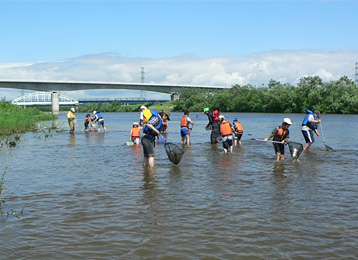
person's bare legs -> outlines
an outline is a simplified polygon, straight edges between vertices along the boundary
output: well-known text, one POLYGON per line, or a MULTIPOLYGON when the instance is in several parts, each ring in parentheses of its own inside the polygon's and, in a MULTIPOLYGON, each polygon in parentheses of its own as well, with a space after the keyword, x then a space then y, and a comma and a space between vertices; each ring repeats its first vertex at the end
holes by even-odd
POLYGON ((155 162, 154 157, 144 157, 144 161, 143 162, 144 166, 151 168, 153 168, 155 166, 155 162))
POLYGON ((308 144, 307 142, 303 149, 307 151, 308 149, 309 151, 310 147, 313 143, 312 142, 308 142, 308 144))

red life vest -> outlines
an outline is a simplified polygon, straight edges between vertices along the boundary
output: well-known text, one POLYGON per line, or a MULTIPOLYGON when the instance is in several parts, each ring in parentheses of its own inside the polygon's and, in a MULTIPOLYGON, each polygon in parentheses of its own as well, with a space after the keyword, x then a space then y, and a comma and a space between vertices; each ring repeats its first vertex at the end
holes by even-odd
POLYGON ((220 132, 223 137, 232 135, 232 129, 229 122, 224 122, 226 123, 222 123, 220 128, 220 132))
POLYGON ((284 129, 280 126, 277 133, 275 135, 273 139, 273 141, 283 141, 286 137, 288 133, 288 130, 287 129, 283 130, 284 129))
POLYGON ((141 137, 140 136, 140 128, 138 127, 133 127, 132 130, 132 137, 137 138, 141 137))
POLYGON ((219 122, 219 117, 220 113, 217 109, 212 112, 214 120, 213 123, 217 122, 218 120, 219 122))
POLYGON ((243 130, 242 124, 240 122, 236 121, 235 123, 234 121, 234 125, 236 132, 241 133, 245 132, 243 130))
POLYGON ((187 117, 189 116, 186 115, 182 117, 184 118, 181 119, 181 128, 188 127, 187 117))

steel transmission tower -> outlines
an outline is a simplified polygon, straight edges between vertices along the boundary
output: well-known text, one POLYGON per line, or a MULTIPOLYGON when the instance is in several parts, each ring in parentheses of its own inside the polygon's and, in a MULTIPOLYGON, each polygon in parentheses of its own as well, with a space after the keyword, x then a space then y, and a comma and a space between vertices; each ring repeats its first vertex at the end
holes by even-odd
MULTIPOLYGON (((145 79, 144 73, 145 75, 144 68, 145 67, 141 67, 141 83, 144 83, 145 79)), ((141 99, 146 99, 146 92, 142 90, 141 93, 141 99)))
POLYGON ((355 84, 358 85, 358 62, 356 62, 355 67, 355 84))

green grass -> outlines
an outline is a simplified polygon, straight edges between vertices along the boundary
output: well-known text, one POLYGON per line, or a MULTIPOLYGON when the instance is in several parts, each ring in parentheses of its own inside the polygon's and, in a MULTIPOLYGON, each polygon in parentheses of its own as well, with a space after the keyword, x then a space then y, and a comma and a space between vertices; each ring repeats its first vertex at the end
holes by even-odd
POLYGON ((36 108, 25 108, 7 103, 4 99, 0 101, 0 135, 10 135, 18 133, 22 133, 30 131, 33 131, 37 129, 37 122, 41 121, 50 120, 54 120, 58 118, 51 114, 46 114, 42 112, 36 108))

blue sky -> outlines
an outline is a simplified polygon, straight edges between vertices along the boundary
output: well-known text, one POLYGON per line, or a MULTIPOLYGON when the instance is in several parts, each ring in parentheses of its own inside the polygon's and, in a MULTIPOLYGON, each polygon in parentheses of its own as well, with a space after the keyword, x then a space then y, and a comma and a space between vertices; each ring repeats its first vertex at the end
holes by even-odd
MULTIPOLYGON (((300 77, 308 75, 318 75, 327 80, 334 80, 343 75, 354 77, 354 64, 358 59, 358 39, 357 1, 183 1, 0 1, 0 35, 0 79, 10 78, 39 80, 44 79, 65 79, 111 81, 130 81, 139 82, 139 67, 146 65, 146 79, 152 82, 163 83, 234 84, 236 79, 238 84, 264 84, 271 78, 295 83, 300 77), (112 65, 122 68, 123 77, 117 78, 113 70, 107 70, 95 77, 89 78, 92 69, 98 72, 109 58, 112 65), (75 68, 80 63, 83 74, 82 78, 73 76, 68 68, 75 68), (297 69, 291 64, 297 75, 289 75, 285 71, 290 60, 293 64, 298 61, 297 69), (51 74, 49 68, 64 67, 65 62, 67 70, 57 70, 55 74, 51 74), (196 75, 187 72, 194 67, 203 66, 196 75), (322 62, 308 70, 312 62, 322 58, 322 62), (222 80, 213 80, 215 71, 219 71, 222 80), (201 77, 212 78, 206 82, 192 79, 201 77), (247 67, 252 67, 253 72, 241 72, 247 67), (165 70, 174 64, 179 65, 170 71, 165 70), (258 77, 257 70, 264 72, 264 77, 258 77), (154 69, 163 71, 161 75, 153 71, 154 69), (280 70, 282 74, 269 74, 280 70)), ((91 92, 82 92, 78 95, 91 95, 91 92)), ((0 90, 0 97, 9 93, 0 90)))

